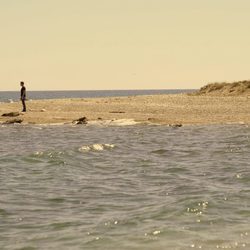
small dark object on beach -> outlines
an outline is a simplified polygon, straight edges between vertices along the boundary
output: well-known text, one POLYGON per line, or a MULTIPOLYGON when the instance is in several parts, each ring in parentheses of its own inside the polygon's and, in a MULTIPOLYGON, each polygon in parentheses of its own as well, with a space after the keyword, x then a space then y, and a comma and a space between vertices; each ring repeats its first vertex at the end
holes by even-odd
POLYGON ((6 113, 2 114, 2 116, 7 117, 16 117, 20 115, 20 113, 18 112, 9 112, 11 113, 6 113))
POLYGON ((24 121, 21 119, 11 119, 13 120, 8 120, 3 123, 4 124, 15 124, 16 123, 20 124, 24 121))
POLYGON ((126 113, 123 111, 111 111, 108 113, 126 113))
POLYGON ((100 117, 98 117, 98 120, 102 120, 102 118, 100 117))
POLYGON ((86 117, 82 117, 78 119, 73 121, 73 123, 79 125, 79 124, 83 124, 86 125, 87 123, 87 118, 86 117))
POLYGON ((169 126, 175 128, 184 126, 181 124, 171 124, 173 125, 170 124, 169 126))

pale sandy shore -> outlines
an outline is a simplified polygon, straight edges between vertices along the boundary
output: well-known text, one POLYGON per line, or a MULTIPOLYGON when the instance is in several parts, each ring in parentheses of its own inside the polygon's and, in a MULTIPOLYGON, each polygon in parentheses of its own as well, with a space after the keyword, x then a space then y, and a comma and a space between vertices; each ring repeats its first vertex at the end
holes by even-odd
MULTIPOLYGON (((192 96, 185 94, 179 94, 175 95, 163 95, 143 96, 123 97, 101 98, 67 99, 39 100, 27 101, 27 112, 17 117, 22 119, 24 124, 30 123, 33 124, 46 124, 69 123, 81 117, 87 117, 88 121, 103 120, 132 119, 139 122, 163 124, 181 124, 185 125, 200 124, 220 124, 241 123, 250 124, 250 97, 246 96, 192 96)), ((20 102, 12 103, 0 103, 0 115, 4 113, 20 111, 22 106, 20 102)), ((2 123, 13 118, 0 116, 0 122, 2 123)))

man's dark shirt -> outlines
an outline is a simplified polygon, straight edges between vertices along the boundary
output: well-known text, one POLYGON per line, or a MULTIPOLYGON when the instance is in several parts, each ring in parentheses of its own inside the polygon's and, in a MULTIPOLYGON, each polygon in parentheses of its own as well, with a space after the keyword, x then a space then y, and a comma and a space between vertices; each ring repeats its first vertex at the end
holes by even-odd
POLYGON ((25 99, 26 97, 26 88, 23 86, 21 89, 21 99, 25 99))

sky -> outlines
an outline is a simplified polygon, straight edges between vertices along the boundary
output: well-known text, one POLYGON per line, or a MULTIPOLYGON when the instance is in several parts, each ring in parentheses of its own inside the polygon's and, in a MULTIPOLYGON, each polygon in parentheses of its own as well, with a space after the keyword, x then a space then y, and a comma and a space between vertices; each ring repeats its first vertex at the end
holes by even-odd
POLYGON ((0 0, 0 91, 11 90, 19 90, 19 82, 24 81, 28 90, 93 90, 116 89, 190 89, 199 88, 210 82, 227 82, 250 79, 250 0, 244 0, 0 0))

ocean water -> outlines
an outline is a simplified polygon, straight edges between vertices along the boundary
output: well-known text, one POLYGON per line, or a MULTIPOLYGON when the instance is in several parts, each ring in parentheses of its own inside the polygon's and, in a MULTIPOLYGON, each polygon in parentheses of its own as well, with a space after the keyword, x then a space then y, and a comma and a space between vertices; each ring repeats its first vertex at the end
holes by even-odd
MULTIPOLYGON (((154 89, 150 90, 92 90, 86 91, 88 90, 82 91, 27 91, 27 98, 30 99, 49 99, 72 98, 87 98, 108 97, 131 96, 136 95, 144 95, 167 94, 173 94, 193 92, 195 90, 176 89, 172 90, 166 89, 154 89)), ((16 101, 20 99, 20 92, 16 91, 0 91, 0 102, 5 102, 16 101)))
POLYGON ((187 126, 179 128, 173 128, 166 126, 141 125, 125 126, 49 126, 11 125, 0 127, 0 250, 11 250, 59 249, 63 250, 94 249, 142 250, 189 249, 250 249, 250 128, 245 125, 207 126, 187 126))

